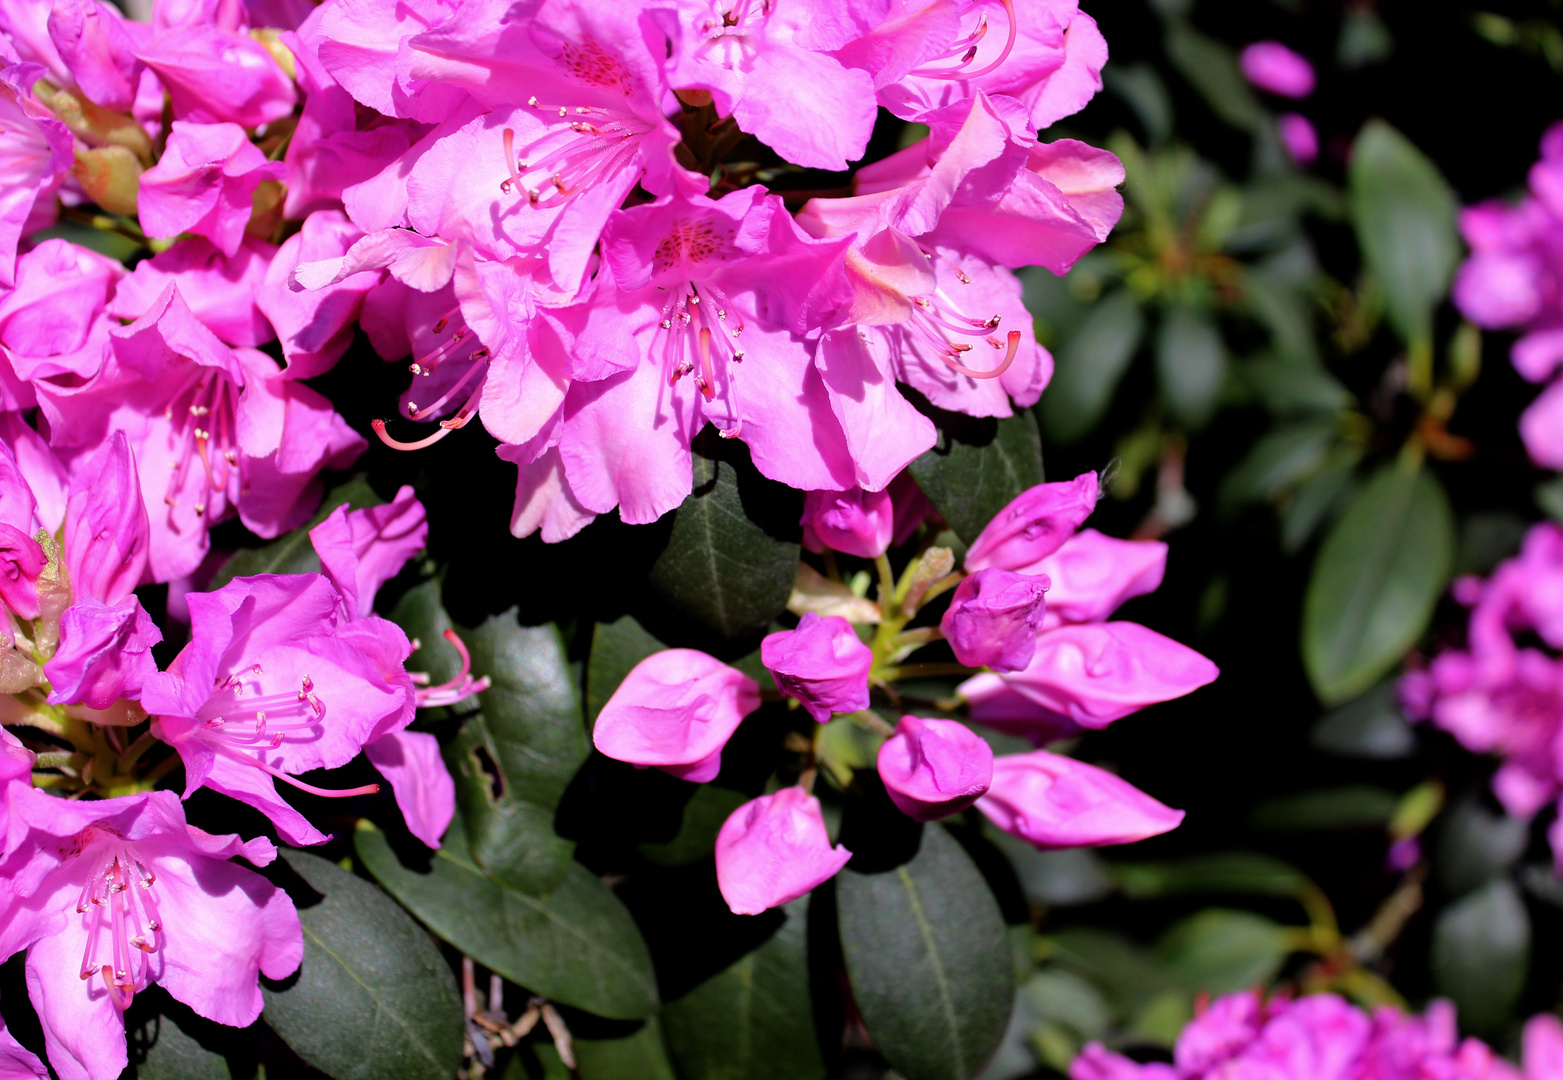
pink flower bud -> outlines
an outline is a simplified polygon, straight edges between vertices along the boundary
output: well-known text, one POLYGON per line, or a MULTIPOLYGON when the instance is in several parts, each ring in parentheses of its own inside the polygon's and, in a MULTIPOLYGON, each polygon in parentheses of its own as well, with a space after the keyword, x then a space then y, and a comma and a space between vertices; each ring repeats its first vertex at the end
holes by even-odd
POLYGON ((1038 749, 1025 754, 1001 756, 994 761, 992 784, 975 805, 998 827, 1043 849, 1130 843, 1171 830, 1181 822, 1185 813, 1165 806, 1113 774, 1074 759, 1038 749))
POLYGON ((1107 618, 1126 600, 1155 591, 1160 586, 1165 572, 1167 544, 1151 540, 1122 540, 1106 536, 1093 529, 1082 529, 1054 553, 1024 572, 1046 575, 1050 581, 1044 627, 1051 629, 1062 624, 1097 622, 1107 618))
POLYGON ((957 688, 957 695, 966 702, 970 719, 992 729, 1026 739, 1035 747, 1041 747, 1060 739, 1078 737, 1084 730, 1071 719, 1037 703, 1011 686, 1004 676, 985 671, 967 680, 957 688))
POLYGON ((1036 652, 1025 670, 1004 677, 1013 688, 1046 708, 1065 715, 1085 727, 1099 729, 1146 706, 1186 695, 1218 677, 1218 667, 1196 651, 1138 624, 1125 621, 1064 626, 1043 632, 1037 639, 1036 652))
POLYGON ((973 804, 990 786, 994 757, 988 743, 966 726, 956 721, 905 716, 901 720, 894 735, 881 746, 877 759, 877 771, 893 803, 915 821, 928 822, 953 814, 973 804))
POLYGON ((1099 497, 1099 482, 1096 474, 1088 472, 1071 481, 1037 485, 1018 496, 994 517, 969 548, 965 561, 966 570, 973 571, 995 566, 1005 569, 1022 570, 1056 551, 1092 512, 1099 497))
POLYGON ((1277 132, 1283 146, 1289 157, 1297 164, 1305 167, 1312 164, 1318 158, 1319 146, 1318 135, 1312 123, 1305 117, 1296 113, 1286 113, 1277 120, 1277 132))
POLYGON ((150 539, 149 517, 143 502, 137 468, 124 433, 117 430, 70 481, 63 541, 64 556, 76 598, 93 597, 111 606, 131 594, 140 583, 146 568, 150 539))
POLYGON ((40 613, 36 582, 47 562, 46 554, 36 541, 10 524, 0 523, 0 601, 8 610, 24 620, 36 619, 40 613))
POLYGON ((744 718, 760 706, 758 685, 746 675, 702 652, 689 649, 671 649, 656 653, 636 665, 601 710, 592 733, 595 746, 608 757, 642 766, 654 766, 681 778, 703 783, 714 778, 720 770, 721 750, 744 718))
POLYGON ((1239 60, 1242 73, 1249 82, 1260 89, 1276 95, 1296 99, 1306 98, 1314 91, 1316 80, 1314 69, 1306 59, 1281 43, 1274 41, 1260 41, 1249 45, 1241 53, 1239 60))
POLYGON ((188 232, 206 237, 229 258, 237 253, 252 213, 252 195, 263 180, 282 180, 285 171, 282 162, 271 162, 248 138, 244 129, 235 123, 200 124, 174 120, 165 152, 156 165, 141 175, 139 203, 140 221, 150 237, 166 237, 188 232))
POLYGON ((834 876, 851 859, 851 852, 840 846, 831 847, 818 800, 796 785, 755 799, 734 810, 721 828, 714 846, 719 889, 733 913, 754 915, 789 902, 834 876))
POLYGON ((867 677, 873 662, 872 650, 859 640, 850 623, 840 616, 824 617, 810 611, 803 615, 796 629, 766 635, 761 644, 762 662, 770 669, 779 691, 800 701, 811 716, 821 723, 828 722, 832 713, 849 713, 867 708, 869 704, 867 677))
POLYGON ((806 494, 803 518, 804 544, 811 551, 820 552, 827 548, 847 554, 871 559, 884 554, 890 545, 894 529, 894 512, 891 497, 887 491, 870 492, 855 488, 847 491, 811 491, 806 494))
POLYGON ((1045 609, 1044 594, 1050 586, 1047 576, 1029 576, 990 566, 966 578, 957 587, 951 604, 941 619, 940 628, 960 663, 972 667, 991 667, 996 671, 1012 672, 1025 668, 1034 653, 1037 633, 1042 624, 1045 609))
POLYGON ((81 597, 66 610, 60 620, 60 646, 43 668, 52 686, 48 700, 53 704, 83 703, 95 709, 105 709, 121 698, 137 701, 147 680, 158 672, 151 649, 163 636, 134 595, 126 593, 111 605, 94 596, 81 597))

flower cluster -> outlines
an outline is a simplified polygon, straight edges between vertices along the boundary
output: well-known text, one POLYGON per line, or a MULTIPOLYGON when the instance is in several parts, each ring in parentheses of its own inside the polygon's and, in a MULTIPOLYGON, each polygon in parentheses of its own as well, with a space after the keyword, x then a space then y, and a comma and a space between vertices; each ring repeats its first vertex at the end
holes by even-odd
POLYGON ((1524 1031, 1524 1069, 1517 1069, 1476 1038, 1459 1039, 1452 1005, 1436 1000, 1423 1015, 1408 1015, 1391 1006, 1381 1006, 1369 1014, 1331 993, 1265 1000, 1252 991, 1225 996, 1208 1005, 1178 1036, 1172 1064, 1141 1064, 1094 1043, 1087 1046, 1069 1068, 1070 1080, 1215 1080, 1230 1077, 1262 1077, 1278 1080, 1418 1080, 1434 1076, 1454 1080, 1556 1080, 1563 1075, 1563 1025, 1551 1013, 1535 1016, 1524 1031))
MULTIPOLYGON (((1510 815, 1527 820, 1563 795, 1563 758, 1558 736, 1563 729, 1563 643, 1563 528, 1546 521, 1530 528, 1520 554, 1500 564, 1488 579, 1462 578, 1454 584, 1454 598, 1471 609, 1466 648, 1443 651, 1424 668, 1404 675, 1399 691, 1409 714, 1448 731, 1472 752, 1501 755, 1503 761, 1493 779, 1493 791, 1510 815)), ((1563 867, 1563 823, 1554 823, 1550 836, 1555 857, 1563 867)))
MULTIPOLYGON (((920 524, 926 505, 914 485, 900 485, 899 494, 814 492, 807 501, 804 522, 812 547, 878 560, 884 577, 878 604, 851 603, 823 582, 814 594, 794 593, 802 614, 795 628, 767 635, 759 653, 777 692, 821 723, 860 723, 878 736, 876 772, 894 806, 916 822, 934 821, 974 807, 997 827, 1044 849, 1128 843, 1174 829, 1184 816, 1100 768, 1045 749, 996 755, 978 728, 952 718, 903 715, 893 730, 870 709, 872 688, 916 672, 900 666, 915 651, 942 639, 956 656, 955 671, 986 668, 960 684, 959 699, 976 723, 1042 745, 1191 692, 1215 679, 1218 670, 1206 657, 1139 624, 1108 620, 1119 604, 1159 587, 1167 553, 1162 542, 1115 540, 1081 526, 1098 502, 1098 476, 1089 472, 1072 481, 1037 485, 1006 506, 972 543, 958 572, 950 549, 928 546, 893 583, 885 553, 896 535, 920 524), (906 628, 930 600, 954 590, 937 624, 906 628), (847 616, 823 612, 840 608, 874 629, 866 643, 847 616)), ((609 757, 705 783, 720 775, 722 750, 743 719, 761 706, 763 689, 753 678, 701 651, 669 648, 640 661, 601 710, 592 734, 596 747, 609 757)), ((734 810, 716 839, 716 867, 721 890, 733 912, 752 915, 792 900, 838 873, 853 853, 831 842, 812 784, 812 766, 799 783, 759 797, 734 810)))
POLYGON ((1459 226, 1473 253, 1461 267, 1454 283, 1453 300, 1464 316, 1485 329, 1522 329, 1523 335, 1514 343, 1511 357, 1516 370, 1529 382, 1550 384, 1520 417, 1519 430, 1532 459, 1540 467, 1563 471, 1563 380, 1553 379, 1563 364, 1563 123, 1549 128, 1541 142, 1541 158, 1529 171, 1529 194, 1515 205, 1493 200, 1463 210, 1459 226))

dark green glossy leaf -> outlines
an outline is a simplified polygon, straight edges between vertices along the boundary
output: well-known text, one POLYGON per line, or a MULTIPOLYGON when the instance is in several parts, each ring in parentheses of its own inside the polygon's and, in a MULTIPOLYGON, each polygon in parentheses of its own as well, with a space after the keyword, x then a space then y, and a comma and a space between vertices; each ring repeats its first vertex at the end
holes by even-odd
POLYGON ((1133 294, 1122 289, 1098 302, 1085 322, 1057 352, 1055 374, 1040 402, 1043 423, 1049 437, 1062 443, 1071 443, 1087 435, 1104 415, 1144 333, 1144 320, 1133 294))
POLYGON ((611 623, 597 623, 594 628, 590 655, 587 665, 586 690, 586 712, 589 723, 593 724, 602 707, 617 689, 624 678, 641 660, 665 648, 662 642, 643 628, 632 616, 626 615, 611 623))
POLYGON ((1166 970, 1189 990, 1216 993, 1233 992, 1268 983, 1279 971, 1289 950, 1287 928, 1247 911, 1210 908, 1174 925, 1158 943, 1154 954, 1166 970))
POLYGON ((1156 356, 1158 379, 1162 396, 1173 418, 1189 429, 1199 429, 1207 423, 1214 412, 1225 383, 1228 364, 1226 349, 1219 330, 1209 316, 1190 307, 1177 306, 1165 315, 1158 330, 1156 356))
POLYGON ((692 493, 673 515, 670 539, 647 577, 653 597, 672 610, 728 639, 762 632, 785 609, 796 576, 800 553, 801 495, 758 474, 742 441, 720 439, 707 429, 694 444, 692 493))
POLYGON ((969 544, 998 512, 1019 493, 1043 481, 1042 448, 1036 419, 1029 410, 1020 410, 1015 416, 1001 420, 961 417, 940 411, 938 443, 911 464, 910 471, 930 500, 960 538, 969 544))
POLYGON ((577 686, 556 626, 520 627, 514 610, 490 618, 466 636, 472 656, 473 671, 491 678, 490 688, 478 696, 479 715, 470 718, 445 752, 459 780, 458 795, 472 856, 478 866, 506 885, 536 894, 546 893, 559 883, 569 866, 575 845, 555 833, 554 817, 561 795, 590 751, 581 717, 577 686))
POLYGON ((1386 789, 1365 785, 1353 785, 1302 793, 1266 801, 1255 808, 1250 821, 1255 829, 1273 831, 1305 831, 1385 827, 1393 817, 1400 798, 1386 789))
POLYGON ((266 574, 307 573, 320 571, 320 563, 309 538, 308 531, 320 524, 339 506, 345 503, 355 510, 380 505, 385 502, 376 495, 363 476, 358 476, 331 490, 324 499, 319 510, 307 524, 261 547, 241 550, 228 559, 213 577, 209 590, 217 590, 236 577, 266 574))
POLYGON ((413 1080, 448 1080, 460 1063, 462 1051, 462 1007, 454 976, 432 940, 395 904, 375 887, 317 856, 289 850, 283 861, 324 899, 300 909, 304 938, 304 957, 298 975, 275 988, 264 986, 266 1022, 305 1060, 338 1080, 376 1080, 391 1076, 413 1080))
POLYGON ((1356 470, 1364 454, 1362 446, 1340 442, 1330 450, 1319 470, 1289 494, 1281 518, 1281 545, 1283 553, 1289 556, 1294 555, 1308 543, 1319 529, 1337 518, 1360 483, 1356 470))
POLYGON ((1458 205, 1448 185, 1431 161, 1397 130, 1381 120, 1370 120, 1358 135, 1352 149, 1349 178, 1352 217, 1365 262, 1383 292, 1388 318, 1405 341, 1431 347, 1433 311, 1445 296, 1463 250, 1456 224, 1458 205))
POLYGON ((1269 114, 1259 103, 1254 93, 1240 72, 1235 54, 1229 46, 1194 30, 1180 19, 1170 23, 1165 42, 1166 53, 1181 75, 1191 83, 1218 117, 1231 126, 1254 133, 1268 129, 1272 122, 1269 114))
POLYGON ((1330 449, 1338 438, 1337 425, 1331 419, 1311 419, 1280 427, 1264 435, 1241 461, 1226 474, 1221 486, 1219 500, 1227 508, 1271 500, 1317 471, 1327 461, 1330 449))
POLYGON ((159 988, 138 995, 125 1017, 128 1055, 136 1080, 230 1080, 232 1076, 247 1077, 254 1073, 260 1055, 260 1024, 239 1030, 198 1016, 188 1006, 174 1000, 159 988))
POLYGON ((1052 959, 1060 966, 1085 977, 1104 989, 1119 1012, 1125 1015, 1137 1015, 1154 1006, 1157 1000, 1179 991, 1178 983, 1140 947, 1120 932, 1087 926, 1077 926, 1064 929, 1048 938, 1052 959))
POLYGON ((544 997, 611 1019, 642 1019, 656 1009, 657 993, 649 952, 630 914, 616 896, 582 865, 571 862, 559 886, 543 898, 508 888, 484 874, 470 859, 458 816, 426 872, 403 867, 381 833, 362 827, 356 835, 357 852, 368 868, 392 894, 442 939, 510 980, 544 997))
POLYGON ((1223 852, 1168 862, 1116 863, 1113 872, 1124 892, 1133 899, 1146 899, 1177 895, 1225 893, 1296 897, 1311 887, 1308 879, 1293 867, 1269 855, 1251 852, 1223 852))
POLYGON ((1510 1021, 1510 1013, 1525 987, 1532 939, 1529 914, 1511 880, 1500 877, 1449 905, 1441 912, 1434 927, 1430 961, 1437 990, 1455 1001, 1462 1028, 1489 1037, 1503 1030, 1510 1021))
POLYGON ((664 1006, 664 1025, 671 1054, 684 1080, 816 1080, 826 1072, 816 1041, 810 998, 806 943, 807 897, 789 903, 786 920, 769 940, 681 998, 664 1006))
POLYGON ((967 1080, 980 1074, 1003 1038, 1014 1002, 1013 970, 1003 917, 981 874, 957 842, 937 825, 924 828, 920 849, 912 861, 887 872, 865 875, 846 869, 837 878, 839 930, 854 997, 868 1031, 893 1068, 908 1080, 967 1080))
POLYGON ((1529 837, 1528 822, 1488 810, 1479 799, 1469 796, 1456 803, 1445 817, 1437 839, 1436 857, 1433 863, 1440 884, 1450 896, 1460 896, 1479 888, 1510 869, 1523 856, 1529 837))
POLYGON ((580 1080, 677 1080, 669 1059, 658 1018, 654 1016, 634 1034, 622 1038, 600 1040, 576 1039, 573 1044, 580 1080))
POLYGON ((712 855, 716 836, 728 817, 749 798, 743 793, 709 784, 701 784, 685 806, 680 830, 672 841, 658 844, 644 843, 639 846, 642 854, 658 865, 673 867, 687 865, 712 855))
POLYGON ((1447 497, 1433 473, 1393 463, 1383 466, 1357 494, 1322 544, 1305 596, 1302 633, 1303 660, 1314 690, 1325 704, 1338 704, 1364 691, 1394 666, 1423 633, 1450 574, 1454 549, 1454 521, 1447 497))
POLYGON ((1279 359, 1262 359, 1248 362, 1240 367, 1241 377, 1258 396, 1268 410, 1279 415, 1303 413, 1336 413, 1352 404, 1351 393, 1323 367, 1279 359))

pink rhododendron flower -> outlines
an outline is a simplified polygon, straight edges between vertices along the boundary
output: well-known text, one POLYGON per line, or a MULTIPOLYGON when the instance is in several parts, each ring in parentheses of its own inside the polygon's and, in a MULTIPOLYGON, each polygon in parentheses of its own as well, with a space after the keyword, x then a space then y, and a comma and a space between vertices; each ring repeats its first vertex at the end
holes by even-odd
POLYGON ((8 1080, 28 1080, 33 1077, 39 1080, 48 1080, 50 1074, 42 1061, 20 1044, 0 1021, 0 1076, 8 1080))
POLYGON ((253 349, 229 349, 196 319, 175 285, 169 285, 152 309, 129 325, 112 330, 120 375, 103 377, 64 398, 52 397, 43 402, 59 443, 89 446, 112 430, 125 431, 137 456, 144 500, 152 511, 151 571, 154 580, 166 581, 194 571, 209 547, 207 529, 235 511, 248 527, 263 536, 275 536, 304 522, 321 495, 320 469, 346 467, 365 446, 316 391, 281 376, 274 361, 253 349))
POLYGON ((1038 630, 1043 624, 1046 607, 1044 596, 1050 584, 1048 577, 1025 575, 991 566, 961 580, 939 626, 960 663, 969 667, 990 667, 996 671, 1010 672, 1025 669, 1035 652, 1038 630))
POLYGON ((993 729, 1025 739, 1038 748, 1055 741, 1080 735, 1084 729, 1069 717, 1042 705, 1013 687, 1002 674, 985 672, 966 680, 959 687, 960 699, 965 702, 971 719, 993 729))
POLYGON ((196 123, 174 120, 162 158, 141 176, 137 205, 141 225, 150 237, 172 237, 184 232, 206 237, 226 256, 231 258, 238 250, 251 216, 253 194, 263 180, 281 180, 285 171, 281 162, 269 162, 263 152, 249 140, 243 128, 233 123, 196 123))
POLYGON ((988 788, 992 779, 994 756, 987 742, 966 726, 955 721, 904 716, 899 723, 893 736, 882 745, 877 756, 876 768, 890 798, 901 811, 917 821, 928 822, 954 814, 973 804, 988 788))
POLYGON ((1169 831, 1182 822, 1185 813, 1169 808, 1111 773, 1068 757, 1040 750, 994 758, 991 786, 975 805, 999 828, 1044 849, 1131 843, 1169 831))
POLYGON ((47 25, 49 37, 76 84, 91 102, 118 111, 129 111, 134 102, 142 66, 134 55, 135 40, 118 9, 100 0, 56 0, 49 12, 47 25))
POLYGON ((876 115, 873 79, 865 72, 844 66, 831 52, 849 44, 870 28, 850 6, 823 0, 797 0, 787 5, 748 0, 726 6, 706 0, 671 0, 668 8, 653 13, 672 39, 673 51, 668 78, 676 88, 710 91, 719 116, 732 116, 741 129, 756 136, 788 160, 803 167, 840 171, 864 154, 876 115))
POLYGON ((1125 600, 1153 592, 1160 587, 1165 571, 1168 545, 1158 540, 1118 540, 1087 527, 1068 539, 1054 552, 1022 570, 1026 573, 1046 576, 1050 583, 1043 625, 1046 629, 1066 623, 1099 622, 1109 617, 1125 600))
POLYGON ((714 779, 720 771, 722 749, 744 718, 760 706, 759 685, 749 677, 699 650, 671 649, 655 653, 635 666, 602 708, 592 732, 594 745, 606 756, 641 766, 654 766, 681 778, 702 783, 714 779))
POLYGON ((810 611, 802 616, 796 629, 769 634, 761 642, 761 660, 771 672, 777 687, 783 694, 799 700, 812 717, 821 723, 829 722, 832 713, 849 713, 865 709, 869 706, 868 674, 873 662, 873 651, 860 640, 849 622, 840 616, 822 616, 810 611))
POLYGON ((62 239, 47 239, 18 258, 15 267, 15 288, 0 295, 0 344, 6 349, 12 370, 25 381, 68 374, 85 379, 97 374, 111 353, 108 320, 104 317, 107 300, 125 273, 120 263, 62 239))
POLYGON ((243 801, 267 814, 290 844, 320 843, 329 839, 275 792, 276 778, 316 794, 356 794, 375 790, 375 786, 348 792, 328 792, 295 779, 298 773, 344 765, 371 739, 405 727, 414 714, 413 686, 400 667, 412 648, 395 625, 369 615, 343 624, 338 613, 343 598, 322 574, 239 577, 214 593, 190 593, 191 639, 166 671, 148 680, 141 701, 154 717, 153 733, 176 748, 185 765, 187 795, 203 785, 243 801))
POLYGON ((1309 96, 1315 88, 1316 78, 1313 67, 1305 58, 1281 43, 1274 41, 1259 41, 1243 49, 1239 57, 1239 64, 1243 74, 1253 85, 1270 93, 1289 98, 1300 99, 1309 96))
POLYGON ((1549 469, 1563 471, 1563 380, 1553 382, 1522 414, 1519 423, 1519 430, 1532 460, 1538 466, 1549 469))
POLYGON ((1296 164, 1305 167, 1315 163, 1319 153, 1319 141, 1317 132, 1311 121, 1298 113, 1287 113, 1279 117, 1277 123, 1277 133, 1283 147, 1288 155, 1296 164))
POLYGON ((204 124, 233 123, 247 129, 278 120, 290 114, 297 98, 293 84, 264 46, 249 36, 210 25, 191 25, 163 31, 136 49, 135 56, 156 74, 171 99, 175 119, 204 124))
POLYGON ((37 203, 58 188, 73 165, 73 139, 65 126, 31 96, 32 85, 44 72, 37 65, 21 64, 0 68, 0 286, 10 287, 15 283, 14 269, 17 247, 37 203))
POLYGON ((2 869, 10 890, 7 925, 0 933, 0 956, 26 949, 28 991, 42 1025, 50 1063, 62 1079, 113 1080, 128 1064, 123 1010, 154 981, 201 1016, 229 1026, 244 1027, 255 1021, 262 1009, 259 975, 280 980, 297 970, 303 950, 301 923, 289 896, 258 875, 228 860, 238 855, 261 867, 275 859, 276 849, 266 840, 213 835, 187 824, 179 798, 167 790, 89 802, 65 800, 16 781, 4 793, 12 821, 2 869))
POLYGON ((1065 715, 1086 728, 1100 728, 1149 705, 1183 696, 1215 680, 1219 669, 1200 653, 1134 622, 1106 622, 1060 626, 1043 632, 1037 638, 1034 656, 1027 668, 1005 676, 1007 684, 1046 709, 1065 715))
POLYGON ((891 496, 887 491, 867 492, 858 487, 844 491, 813 491, 806 493, 803 519, 803 543, 810 551, 821 552, 827 548, 847 554, 870 559, 882 555, 888 550, 894 533, 895 511, 891 496))
POLYGON ((269 266, 278 256, 278 248, 263 239, 246 236, 233 256, 226 256, 204 237, 182 238, 167 250, 137 264, 133 272, 120 279, 108 306, 109 314, 127 321, 138 320, 155 306, 170 285, 176 285, 181 297, 199 322, 229 346, 261 346, 277 336, 259 306, 269 266))
POLYGON ((715 846, 717 878, 723 898, 734 913, 754 915, 789 902, 833 877, 850 860, 852 852, 838 845, 832 848, 817 798, 794 785, 747 802, 730 815, 718 833, 715 846))
POLYGON ((366 294, 380 283, 381 275, 371 271, 360 272, 319 290, 306 290, 291 280, 298 265, 341 256, 364 234, 338 210, 316 211, 305 220, 299 232, 288 238, 275 255, 254 300, 277 332, 286 362, 284 374, 292 378, 311 378, 330 370, 350 346, 366 294))
POLYGON ((1083 473, 1072 481, 1037 485, 1018 496, 996 515, 971 544, 963 563, 968 572, 991 567, 1023 571, 1057 551, 1094 510, 1099 497, 1099 482, 1096 473, 1083 473))

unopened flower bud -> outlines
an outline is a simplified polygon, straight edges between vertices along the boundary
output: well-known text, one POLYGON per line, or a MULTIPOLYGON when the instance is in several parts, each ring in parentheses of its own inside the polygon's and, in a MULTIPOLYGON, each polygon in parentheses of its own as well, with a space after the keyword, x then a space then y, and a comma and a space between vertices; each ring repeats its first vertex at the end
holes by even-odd
POLYGON ((132 116, 97 105, 74 90, 60 90, 40 78, 34 85, 34 93, 78 139, 90 147, 119 146, 132 151, 142 163, 151 161, 152 142, 145 130, 132 116))
POLYGON ((77 151, 73 173, 85 193, 101 208, 111 214, 130 216, 136 215, 142 166, 136 155, 124 146, 108 145, 77 151))
POLYGON ((897 807, 914 820, 927 822, 954 814, 973 804, 989 787, 992 777, 994 756, 987 742, 965 725, 955 721, 904 716, 894 735, 881 746, 877 758, 877 770, 888 794, 897 807))
POLYGON ((1276 95, 1296 99, 1308 97, 1315 89, 1316 77, 1312 66, 1305 58, 1281 43, 1274 41, 1260 41, 1249 45, 1242 51, 1239 60, 1242 73, 1249 82, 1260 89, 1276 95))
POLYGON ((990 667, 997 671, 1017 671, 1026 668, 1035 650, 1036 636, 1042 624, 1045 610, 1044 595, 1050 584, 1046 575, 1025 575, 997 568, 986 568, 964 579, 957 588, 951 604, 941 620, 940 628, 960 663, 973 667, 990 667))
POLYGON ((668 649, 654 654, 636 665, 601 710, 593 730, 593 742, 605 756, 643 766, 655 766, 675 776, 697 782, 713 780, 720 770, 722 748, 745 717, 759 707, 758 684, 737 670, 698 650, 668 649))
POLYGON ((1166 832, 1180 824, 1185 813, 1168 807, 1120 778, 1097 767, 1043 750, 999 757, 994 761, 992 784, 976 805, 997 827, 1044 850, 1050 849, 1130 843, 1166 832))
POLYGON ((796 785, 755 799, 735 810, 721 828, 714 847, 719 888, 731 911, 740 914, 757 914, 795 899, 834 876, 851 859, 851 852, 839 845, 832 848, 818 800, 796 785))
POLYGON ((871 559, 883 554, 890 546, 894 529, 894 510, 889 492, 866 492, 859 488, 846 491, 813 491, 806 493, 803 519, 804 544, 811 551, 820 552, 827 548, 847 554, 871 559))
POLYGON ((838 616, 822 617, 812 611, 802 615, 797 629, 770 634, 762 640, 761 660, 771 671, 777 687, 784 694, 799 700, 814 719, 822 723, 828 722, 832 713, 849 713, 868 708, 869 700, 867 677, 873 661, 873 651, 858 638, 850 623, 838 616))
POLYGON ((964 567, 971 572, 993 566, 1020 571, 1051 554, 1065 542, 1093 511, 1099 496, 1099 482, 1096 474, 1088 472, 1069 482, 1045 483, 1029 489, 1018 496, 993 518, 969 548, 964 567))

